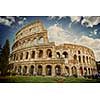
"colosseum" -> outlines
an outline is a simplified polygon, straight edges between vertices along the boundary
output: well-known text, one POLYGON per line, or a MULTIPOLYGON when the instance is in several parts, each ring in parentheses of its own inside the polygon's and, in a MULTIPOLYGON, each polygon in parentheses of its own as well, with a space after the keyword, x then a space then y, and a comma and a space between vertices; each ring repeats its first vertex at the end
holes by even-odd
POLYGON ((17 32, 15 37, 13 46, 12 47, 12 52, 9 59, 10 60, 9 62, 11 69, 10 71, 13 72, 13 70, 16 74, 17 75, 23 75, 42 76, 76 76, 80 77, 86 75, 94 75, 97 71, 94 53, 93 52, 92 50, 86 47, 81 45, 71 44, 67 44, 67 43, 59 45, 56 45, 55 42, 49 42, 48 37, 48 32, 44 27, 43 23, 40 21, 36 21, 26 25, 17 32))

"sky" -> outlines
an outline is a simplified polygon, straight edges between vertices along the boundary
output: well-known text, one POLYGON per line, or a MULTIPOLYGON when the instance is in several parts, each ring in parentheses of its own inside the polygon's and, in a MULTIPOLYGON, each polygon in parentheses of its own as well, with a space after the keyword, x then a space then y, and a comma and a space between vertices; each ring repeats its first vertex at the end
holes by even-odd
POLYGON ((94 51, 96 60, 99 61, 100 61, 100 17, 98 16, 0 16, 0 44, 3 46, 7 38, 10 42, 10 47, 12 47, 14 38, 15 38, 16 32, 22 27, 27 24, 34 21, 39 20, 44 24, 45 29, 49 30, 48 31, 48 37, 50 42, 55 42, 56 44, 57 45, 65 43, 71 43, 83 45, 90 48, 94 51))

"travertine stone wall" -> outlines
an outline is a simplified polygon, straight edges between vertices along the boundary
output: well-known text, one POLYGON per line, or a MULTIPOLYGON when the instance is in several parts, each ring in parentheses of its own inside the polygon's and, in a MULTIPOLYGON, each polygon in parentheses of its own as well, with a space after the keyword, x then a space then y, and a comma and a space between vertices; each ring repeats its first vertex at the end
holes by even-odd
POLYGON ((81 45, 71 44, 65 44, 56 46, 54 42, 49 42, 48 39, 47 30, 45 30, 43 25, 40 21, 36 21, 32 23, 25 26, 16 33, 16 35, 12 49, 12 52, 9 59, 10 60, 11 72, 16 72, 17 75, 33 75, 54 76, 77 76, 81 77, 87 75, 92 75, 97 73, 95 58, 94 54, 92 50, 86 47, 81 45))

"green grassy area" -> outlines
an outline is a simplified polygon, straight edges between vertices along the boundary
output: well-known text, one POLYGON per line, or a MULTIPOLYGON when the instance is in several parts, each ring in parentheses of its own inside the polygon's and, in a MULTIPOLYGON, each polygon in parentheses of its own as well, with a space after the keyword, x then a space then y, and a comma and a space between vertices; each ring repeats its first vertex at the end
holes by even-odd
POLYGON ((82 78, 68 77, 69 78, 61 77, 49 77, 35 76, 8 76, 4 77, 0 77, 0 82, 3 83, 99 83, 100 81, 100 79, 96 80, 97 79, 90 79, 82 78))

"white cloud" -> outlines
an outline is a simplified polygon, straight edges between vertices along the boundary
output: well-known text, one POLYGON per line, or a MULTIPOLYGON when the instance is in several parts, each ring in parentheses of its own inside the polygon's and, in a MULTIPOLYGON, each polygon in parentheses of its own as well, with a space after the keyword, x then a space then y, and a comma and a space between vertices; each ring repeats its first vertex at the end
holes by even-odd
POLYGON ((48 19, 51 20, 56 18, 56 16, 49 16, 48 19))
POLYGON ((7 20, 9 19, 3 18, 0 17, 0 23, 4 24, 5 25, 10 26, 12 23, 12 21, 7 20))
POLYGON ((95 29, 89 33, 96 35, 97 35, 98 31, 98 29, 95 29))
POLYGON ((49 27, 48 30, 48 34, 49 40, 56 43, 56 45, 65 43, 69 43, 73 41, 71 40, 74 40, 74 34, 72 37, 70 33, 69 33, 61 27, 59 25, 55 24, 54 25, 49 27))
POLYGON ((2 17, 0 17, 0 23, 7 26, 11 26, 13 22, 14 23, 15 22, 15 18, 11 16, 8 16, 4 18, 2 17))
POLYGON ((23 20, 19 21, 18 22, 19 25, 23 24, 23 20))
POLYGON ((10 21, 15 22, 15 18, 11 16, 7 16, 6 18, 12 20, 10 21))
POLYGON ((70 16, 72 24, 74 22, 79 22, 81 20, 81 16, 70 16))
POLYGON ((100 17, 96 16, 98 17, 94 16, 84 16, 82 21, 81 24, 86 26, 87 27, 94 27, 92 26, 96 25, 100 23, 100 17))
POLYGON ((18 24, 21 25, 28 19, 24 17, 24 18, 18 21, 18 24))
POLYGON ((96 25, 100 23, 100 17, 96 16, 83 16, 83 19, 81 20, 81 16, 70 16, 72 24, 73 22, 77 22, 76 23, 81 21, 81 26, 82 25, 86 26, 87 27, 94 27, 92 26, 96 25))

